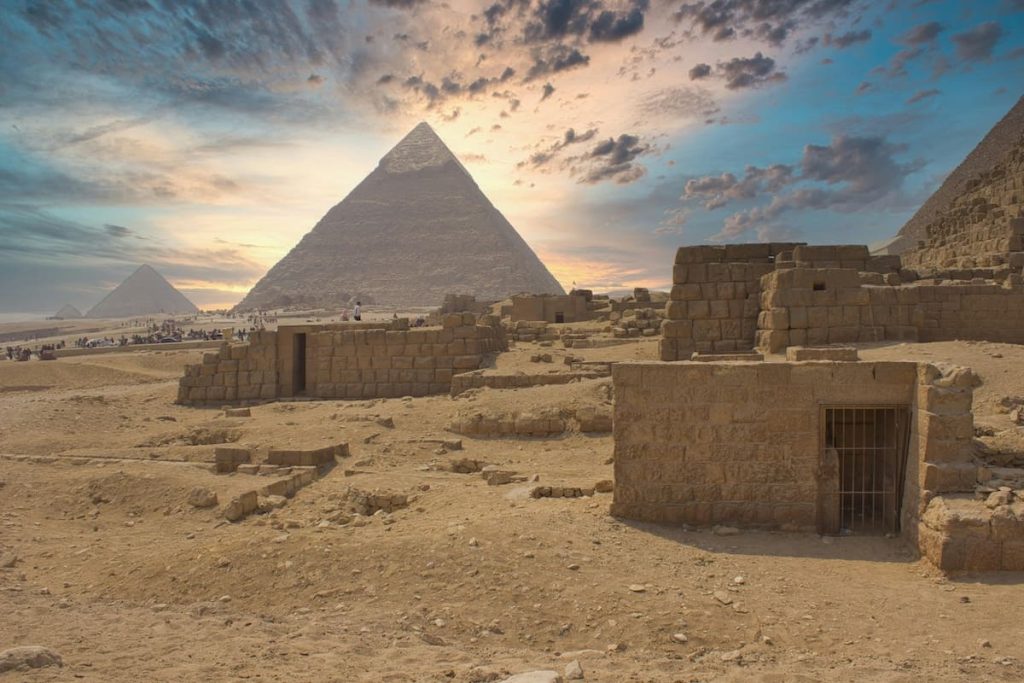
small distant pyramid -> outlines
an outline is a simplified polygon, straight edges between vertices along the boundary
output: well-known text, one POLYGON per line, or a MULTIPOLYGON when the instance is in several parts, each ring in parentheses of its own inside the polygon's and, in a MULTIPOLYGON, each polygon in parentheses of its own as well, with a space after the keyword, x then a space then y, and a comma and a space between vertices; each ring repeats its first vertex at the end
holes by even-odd
POLYGON ((156 314, 198 313, 199 309, 150 266, 142 265, 86 314, 87 318, 117 318, 156 314))
POLYGON ((52 317, 53 319, 62 320, 84 318, 83 314, 75 307, 69 304, 66 304, 56 312, 52 317))
POLYGON ((973 190, 979 179, 1007 162, 1015 150, 1019 150, 1019 142, 1024 134, 1024 97, 1021 97, 1005 116, 994 126, 972 151, 944 181, 937 191, 929 197, 916 213, 901 229, 895 239, 885 247, 886 253, 904 253, 916 248, 919 241, 928 238, 928 227, 948 214, 959 198, 973 190))
POLYGON ((482 301, 502 299, 520 292, 564 294, 563 289, 509 222, 489 201, 460 162, 427 123, 420 123, 382 158, 378 166, 345 199, 331 209, 303 239, 256 284, 235 310, 268 309, 291 305, 338 307, 357 295, 375 303, 395 305, 440 305, 446 294, 470 294, 482 301))

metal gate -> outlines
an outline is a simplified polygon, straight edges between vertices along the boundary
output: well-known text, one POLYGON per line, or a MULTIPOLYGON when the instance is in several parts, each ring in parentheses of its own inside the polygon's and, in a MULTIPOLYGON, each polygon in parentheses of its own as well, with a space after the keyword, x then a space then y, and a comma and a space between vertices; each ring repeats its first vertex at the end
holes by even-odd
POLYGON ((881 534, 898 532, 903 483, 909 434, 909 412, 905 406, 823 406, 821 416, 821 451, 818 476, 818 529, 822 534, 849 534, 856 533, 881 534))

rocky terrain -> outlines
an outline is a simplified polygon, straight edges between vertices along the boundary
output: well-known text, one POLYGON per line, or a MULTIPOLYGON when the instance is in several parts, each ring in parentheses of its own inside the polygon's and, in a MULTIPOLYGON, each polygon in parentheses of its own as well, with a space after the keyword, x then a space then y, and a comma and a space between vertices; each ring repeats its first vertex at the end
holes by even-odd
MULTIPOLYGON (((646 681, 812 681, 1022 680, 1024 673, 1024 629, 1016 615, 1022 576, 1010 573, 944 577, 895 538, 671 528, 616 520, 609 516, 612 440, 608 432, 581 433, 579 421, 566 417, 562 432, 546 437, 473 437, 451 431, 467 414, 533 416, 549 411, 608 411, 613 399, 607 377, 522 389, 472 389, 455 398, 277 402, 253 407, 248 417, 227 417, 222 409, 174 406, 177 376, 200 352, 151 351, 0 364, 0 638, 0 680, 501 681, 518 673, 548 671, 527 680, 646 681), (250 473, 214 474, 211 467, 217 447, 279 448, 348 443, 348 455, 290 499, 262 501, 264 510, 231 524, 221 514, 230 499, 272 478, 250 473), (5 652, 24 645, 50 649, 5 652)), ((945 360, 972 366, 983 380, 974 397, 980 442, 1004 453, 1020 452, 1020 429, 1013 420, 1024 350, 1014 345, 948 342, 880 345, 861 350, 861 358, 945 360)), ((493 372, 561 373, 570 350, 522 343, 497 359, 493 372)), ((617 346, 570 351, 592 362, 656 357, 656 340, 645 338, 617 346)))

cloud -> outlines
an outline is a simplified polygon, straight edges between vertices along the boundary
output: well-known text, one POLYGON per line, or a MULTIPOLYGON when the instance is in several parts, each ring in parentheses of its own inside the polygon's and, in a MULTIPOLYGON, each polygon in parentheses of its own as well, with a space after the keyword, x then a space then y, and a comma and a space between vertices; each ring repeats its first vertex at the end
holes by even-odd
POLYGON ((763 56, 759 51, 751 58, 734 58, 726 62, 718 62, 717 67, 718 72, 726 81, 726 87, 733 90, 756 87, 773 82, 779 82, 787 79, 786 73, 775 71, 775 61, 771 58, 763 56))
POLYGON ((126 237, 132 234, 131 230, 125 227, 114 224, 104 224, 104 230, 110 235, 116 237, 126 237))
POLYGON ((834 46, 838 49, 844 49, 858 43, 869 41, 873 33, 869 30, 862 30, 860 31, 852 31, 839 35, 834 35, 827 33, 824 35, 823 42, 826 46, 834 46))
POLYGON ((690 80, 698 80, 710 76, 712 70, 710 65, 705 63, 699 63, 690 69, 688 73, 690 80))
POLYGON ((915 26, 906 32, 899 38, 899 42, 914 46, 932 42, 945 29, 938 21, 932 21, 915 26))
POLYGON ((925 99, 939 95, 942 92, 938 89, 928 89, 924 90, 921 90, 916 93, 906 101, 907 105, 916 103, 925 99))
POLYGON ((956 46, 957 57, 966 61, 985 61, 991 59, 993 49, 1003 35, 1003 30, 998 23, 992 21, 981 24, 965 32, 953 35, 952 39, 956 46))
POLYGON ((550 83, 545 83, 542 89, 542 93, 541 102, 547 99, 554 93, 555 89, 550 83))
POLYGON ((662 89, 649 93, 642 98, 638 104, 639 110, 647 116, 652 118, 661 116, 670 117, 676 120, 690 118, 706 118, 719 112, 720 108, 708 91, 698 87, 675 87, 662 89))
POLYGON ((648 7, 648 0, 631 0, 623 11, 606 9, 599 0, 543 0, 534 7, 534 14, 527 22, 523 30, 523 37, 528 43, 554 39, 558 40, 573 36, 595 42, 616 42, 640 32, 644 25, 644 15, 648 7))
POLYGON ((692 2, 684 2, 673 15, 676 21, 689 23, 690 27, 715 41, 721 41, 741 37, 761 41, 774 46, 781 46, 791 33, 805 26, 829 17, 844 16, 857 0, 697 0, 692 2))
POLYGON ((805 145, 798 169, 785 164, 777 164, 764 168, 748 167, 742 179, 730 173, 693 179, 687 182, 682 201, 702 201, 707 210, 721 207, 731 200, 752 200, 767 194, 772 197, 768 204, 758 206, 727 216, 715 240, 734 239, 752 230, 774 229, 780 227, 774 222, 784 213, 796 210, 830 210, 849 212, 899 196, 905 177, 924 166, 919 160, 901 164, 895 157, 907 151, 905 146, 891 143, 881 136, 850 136, 838 135, 827 145, 805 145))
POLYGON ((556 158, 560 151, 572 145, 586 142, 594 138, 599 131, 595 128, 589 129, 582 133, 578 133, 574 128, 568 128, 560 139, 548 146, 544 147, 531 155, 527 161, 522 161, 517 164, 517 169, 529 166, 536 168, 544 166, 556 158))
POLYGON ((636 181, 646 173, 646 168, 635 162, 637 158, 652 151, 652 146, 641 142, 638 135, 623 134, 616 138, 610 138, 597 144, 585 155, 576 159, 577 163, 573 171, 580 183, 595 184, 608 179, 620 184, 626 184, 636 181))
POLYGON ((540 77, 588 65, 590 61, 590 57, 582 53, 576 48, 563 45, 555 45, 545 49, 535 48, 532 53, 533 62, 523 80, 530 81, 540 77))
POLYGON ((712 210, 726 205, 730 200, 751 199, 765 192, 777 192, 794 181, 793 169, 790 165, 777 164, 764 168, 747 165, 743 178, 739 180, 733 173, 724 173, 718 176, 708 176, 687 180, 681 200, 699 199, 703 200, 705 209, 712 210))

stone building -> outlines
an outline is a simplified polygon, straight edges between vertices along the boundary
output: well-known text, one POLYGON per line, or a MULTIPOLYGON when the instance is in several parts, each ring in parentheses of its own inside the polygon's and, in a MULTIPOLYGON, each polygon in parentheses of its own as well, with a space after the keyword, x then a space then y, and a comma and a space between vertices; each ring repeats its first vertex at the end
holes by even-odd
POLYGON ((779 353, 789 346, 896 340, 925 341, 972 339, 1024 343, 1024 280, 1009 253, 998 266, 930 270, 928 278, 904 266, 899 255, 872 256, 864 245, 775 244, 680 247, 673 270, 673 286, 665 311, 666 321, 662 324, 661 360, 688 360, 693 353, 734 353, 756 349, 779 353))
POLYGON ((574 293, 567 295, 518 295, 512 297, 511 322, 526 321, 544 321, 550 323, 572 323, 590 320, 592 316, 587 296, 582 293, 574 293))
POLYGON ((408 319, 384 323, 339 323, 323 325, 292 325, 255 333, 248 343, 224 344, 216 353, 206 353, 201 364, 187 366, 179 385, 178 403, 193 405, 217 404, 299 397, 334 399, 363 399, 385 397, 418 396, 449 393, 454 375, 480 368, 487 355, 507 347, 498 319, 492 316, 477 317, 469 313, 445 315, 442 327, 408 329, 408 319))
POLYGON ((972 394, 975 378, 968 369, 909 362, 820 362, 620 363, 613 367, 615 462, 613 515, 625 518, 670 524, 721 525, 812 531, 824 534, 871 533, 901 534, 941 570, 1024 570, 1024 500, 1010 504, 1013 494, 996 490, 988 500, 977 500, 974 492, 979 470, 973 459, 972 394))

